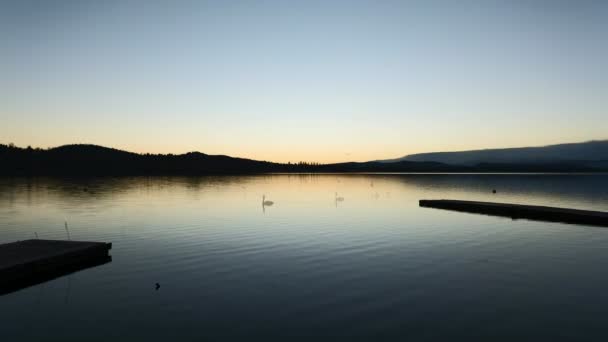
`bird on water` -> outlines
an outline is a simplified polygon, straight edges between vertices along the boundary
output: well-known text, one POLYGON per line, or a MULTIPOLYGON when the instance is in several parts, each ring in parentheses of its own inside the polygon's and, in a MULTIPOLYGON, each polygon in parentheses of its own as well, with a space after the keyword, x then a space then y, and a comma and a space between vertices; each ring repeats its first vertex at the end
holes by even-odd
POLYGON ((265 206, 271 206, 275 203, 274 202, 269 200, 265 200, 265 195, 263 195, 262 201, 262 205, 265 206))
POLYGON ((335 192, 335 200, 336 202, 340 202, 344 201, 344 197, 339 197, 337 192, 335 192))

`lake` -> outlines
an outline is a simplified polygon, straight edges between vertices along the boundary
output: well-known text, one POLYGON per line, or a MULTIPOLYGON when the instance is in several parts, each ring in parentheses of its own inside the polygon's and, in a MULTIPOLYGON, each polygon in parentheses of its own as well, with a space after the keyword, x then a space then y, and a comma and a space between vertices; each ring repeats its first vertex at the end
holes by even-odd
POLYGON ((67 179, 46 178, 24 179, 0 178, 0 243, 32 238, 61 239, 84 240, 113 242, 111 262, 0 297, 0 335, 4 341, 106 341, 110 340, 181 341, 308 338, 385 340, 608 340, 605 318, 608 314, 608 237, 606 228, 510 219, 418 207, 418 199, 460 199, 519 203, 608 211, 608 175, 478 175, 404 174, 352 175, 275 175, 204 177, 142 177, 67 179), (262 205, 263 196, 274 204, 262 205))

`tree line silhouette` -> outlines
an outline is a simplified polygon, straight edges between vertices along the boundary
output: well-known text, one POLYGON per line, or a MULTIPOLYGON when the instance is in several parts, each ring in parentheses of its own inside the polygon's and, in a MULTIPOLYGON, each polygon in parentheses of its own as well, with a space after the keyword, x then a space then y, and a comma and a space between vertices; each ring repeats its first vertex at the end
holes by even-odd
POLYGON ((404 161, 392 163, 372 162, 352 162, 329 164, 322 164, 315 162, 278 163, 219 155, 210 155, 198 152, 191 152, 183 154, 139 154, 95 145, 75 144, 46 149, 28 147, 24 148, 18 147, 13 144, 0 144, 0 175, 19 176, 51 175, 68 176, 108 176, 131 175, 194 175, 219 174, 288 173, 357 172, 582 172, 607 171, 607 169, 592 168, 574 163, 544 164, 480 164, 473 166, 461 166, 430 162, 420 162, 404 161))

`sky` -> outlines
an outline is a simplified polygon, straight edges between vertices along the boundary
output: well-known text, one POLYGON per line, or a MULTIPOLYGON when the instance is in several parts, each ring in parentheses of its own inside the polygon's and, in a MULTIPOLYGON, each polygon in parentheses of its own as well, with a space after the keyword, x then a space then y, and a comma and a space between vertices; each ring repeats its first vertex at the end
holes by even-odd
POLYGON ((399 157, 410 153, 540 145, 608 138, 608 1, 521 0, 451 1, 314 1, 175 1, 0 0, 0 142, 44 148, 74 143, 91 143, 138 152, 165 153, 203 152, 282 162, 308 161, 313 162, 362 161, 399 157))

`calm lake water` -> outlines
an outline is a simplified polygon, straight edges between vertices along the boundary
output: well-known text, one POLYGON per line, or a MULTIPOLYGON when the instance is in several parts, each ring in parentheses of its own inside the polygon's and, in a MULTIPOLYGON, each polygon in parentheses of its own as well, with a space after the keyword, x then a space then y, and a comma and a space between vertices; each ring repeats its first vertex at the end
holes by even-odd
POLYGON ((260 176, 176 178, 158 177, 75 179, 0 179, 0 243, 33 238, 66 239, 65 220, 73 240, 112 241, 112 262, 0 297, 0 335, 3 341, 38 341, 179 340, 278 339, 299 336, 349 340, 353 337, 394 340, 604 340, 608 339, 608 228, 509 219, 418 207, 418 200, 446 198, 525 203, 608 211, 608 175, 268 175, 260 176), (275 204, 262 207, 262 195, 275 204))

